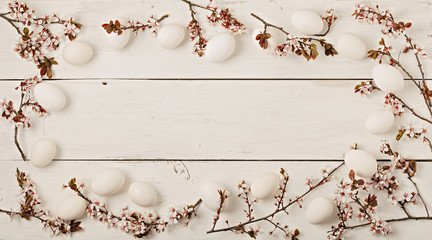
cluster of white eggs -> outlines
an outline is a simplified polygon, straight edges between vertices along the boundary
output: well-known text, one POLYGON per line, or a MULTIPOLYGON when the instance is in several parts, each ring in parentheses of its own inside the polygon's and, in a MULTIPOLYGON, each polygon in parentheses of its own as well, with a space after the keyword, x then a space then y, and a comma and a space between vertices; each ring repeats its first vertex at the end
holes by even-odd
MULTIPOLYGON (((123 171, 115 168, 107 168, 96 174, 91 181, 90 188, 93 193, 101 197, 107 197, 112 196, 120 192, 125 183, 126 177, 123 171)), ((150 207, 156 205, 158 202, 158 195, 156 191, 150 183, 142 181, 138 181, 131 183, 128 189, 128 195, 132 202, 141 207, 150 207)), ((56 212, 57 216, 65 220, 75 220, 79 218, 84 214, 87 204, 87 202, 82 198, 74 194, 75 195, 67 195, 57 203, 56 212)))

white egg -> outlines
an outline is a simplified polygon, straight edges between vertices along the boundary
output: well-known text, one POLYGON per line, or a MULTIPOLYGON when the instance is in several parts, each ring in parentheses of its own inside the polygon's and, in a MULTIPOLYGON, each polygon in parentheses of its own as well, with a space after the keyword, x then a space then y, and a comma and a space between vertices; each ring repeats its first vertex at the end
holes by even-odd
POLYGON ((367 52, 365 44, 363 40, 358 36, 354 34, 350 33, 345 33, 338 37, 336 44, 336 48, 340 55, 341 55, 354 60, 360 60, 364 58, 367 52))
POLYGON ((307 35, 311 35, 320 33, 323 29, 324 25, 322 18, 315 12, 310 10, 299 10, 294 13, 291 17, 291 22, 294 27, 300 32, 307 35))
POLYGON ((255 44, 254 45, 265 52, 267 54, 274 54, 277 46, 283 43, 283 39, 280 38, 280 36, 275 30, 271 29, 267 29, 267 31, 265 31, 271 35, 271 36, 268 40, 267 38, 268 45, 267 49, 263 49, 259 44, 259 41, 255 39, 258 34, 263 32, 263 27, 259 27, 255 29, 252 34, 252 39, 255 44))
POLYGON ((103 196, 109 196, 113 195, 121 189, 125 181, 125 175, 121 170, 113 168, 109 168, 103 170, 97 174, 93 177, 91 183, 91 187, 93 191, 96 195, 103 196))
MULTIPOLYGON (((121 35, 117 35, 119 34, 113 32, 109 34, 105 31, 106 38, 108 46, 113 49, 116 50, 120 50, 124 48, 127 44, 130 38, 131 32, 130 30, 122 30, 122 34, 121 35)), ((114 22, 117 20, 123 25, 128 22, 126 20, 122 19, 112 19, 113 23, 114 22)))
POLYGON ((403 88, 404 84, 404 80, 403 76, 399 70, 392 66, 385 64, 380 64, 376 66, 375 66, 372 73, 373 79, 375 84, 383 91, 387 93, 394 93, 399 91, 403 88))
POLYGON ((251 184, 251 192, 254 197, 258 199, 262 199, 267 198, 273 195, 276 191, 279 185, 280 181, 278 174, 272 173, 264 173, 256 178, 251 184))
POLYGON ((160 46, 170 49, 176 48, 178 46, 183 42, 185 35, 185 29, 181 26, 177 24, 169 24, 165 25, 158 31, 157 36, 157 40, 160 46))
POLYGON ((205 55, 208 60, 212 62, 222 62, 226 60, 233 54, 235 47, 235 40, 231 33, 220 33, 215 36, 208 41, 207 46, 205 51, 205 55))
POLYGON ((149 184, 145 182, 133 182, 135 183, 131 184, 128 191, 130 199, 136 204, 143 207, 148 207, 156 204, 158 199, 157 194, 154 188, 149 184))
POLYGON ((394 121, 394 115, 392 111, 384 109, 380 110, 378 110, 370 114, 367 118, 365 122, 365 127, 367 131, 373 134, 377 135, 386 133, 392 128, 394 121))
POLYGON ((65 197, 59 201, 56 207, 56 215, 59 217, 64 220, 75 220, 79 218, 83 215, 85 211, 87 206, 87 202, 82 198, 76 195, 70 195, 65 197))
POLYGON ((226 195, 228 195, 228 198, 226 198, 222 207, 221 211, 224 211, 228 209, 230 200, 230 193, 222 184, 214 182, 215 181, 207 181, 202 184, 201 188, 201 192, 202 200, 205 206, 209 209, 216 212, 220 205, 220 195, 218 191, 218 190, 225 191, 226 195))
POLYGON ((51 163, 56 154, 56 146, 55 142, 50 139, 46 138, 42 138, 33 144, 30 156, 30 159, 33 166, 40 168, 44 167, 51 163))
POLYGON ((366 151, 362 150, 351 150, 345 154, 344 162, 349 170, 354 170, 355 174, 360 177, 367 178, 371 178, 376 173, 377 169, 377 161, 375 157, 370 153, 366 151))
POLYGON ((335 215, 334 206, 333 202, 329 199, 325 197, 318 197, 311 200, 306 209, 306 218, 309 223, 314 224, 318 224, 325 223, 331 220, 335 215))
POLYGON ((62 56, 64 60, 68 63, 72 65, 81 65, 89 61, 93 55, 93 51, 92 47, 88 44, 84 42, 77 41, 73 41, 67 45, 63 48, 62 56))
POLYGON ((33 91, 34 97, 37 102, 45 109, 49 112, 53 112, 62 110, 66 104, 66 97, 62 89, 53 84, 52 84, 45 81, 36 85, 33 91))

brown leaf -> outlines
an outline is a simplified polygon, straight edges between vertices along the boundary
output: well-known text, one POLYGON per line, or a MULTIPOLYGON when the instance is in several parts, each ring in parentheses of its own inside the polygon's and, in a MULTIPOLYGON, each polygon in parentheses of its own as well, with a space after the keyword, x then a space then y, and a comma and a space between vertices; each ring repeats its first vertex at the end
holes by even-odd
POLYGON ((351 169, 349 173, 349 177, 351 180, 355 180, 355 172, 352 170, 351 169))

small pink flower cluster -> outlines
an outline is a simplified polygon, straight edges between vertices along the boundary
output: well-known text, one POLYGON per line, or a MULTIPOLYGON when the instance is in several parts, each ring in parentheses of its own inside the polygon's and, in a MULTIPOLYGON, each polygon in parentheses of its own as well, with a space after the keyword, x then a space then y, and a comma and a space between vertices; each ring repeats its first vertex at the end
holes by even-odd
POLYGON ((378 235, 386 235, 390 233, 390 226, 388 226, 387 222, 386 222, 382 220, 377 220, 375 219, 371 221, 371 223, 370 230, 374 233, 378 235))
POLYGON ((288 35, 287 36, 285 42, 282 44, 277 46, 276 49, 276 54, 280 56, 286 56, 290 53, 295 53, 302 50, 304 47, 303 45, 302 47, 301 39, 290 34, 288 35))
POLYGON ((165 221, 161 220, 160 217, 153 213, 142 213, 130 212, 127 207, 122 209, 120 216, 115 216, 112 212, 108 211, 105 204, 96 201, 89 204, 87 208, 88 215, 93 218, 99 221, 107 224, 111 227, 115 227, 126 233, 132 233, 134 237, 139 238, 145 237, 150 234, 153 229, 157 232, 161 232, 165 231, 166 224, 165 221))
POLYGON ((31 127, 30 120, 30 118, 25 115, 24 114, 22 110, 20 111, 16 111, 12 101, 7 101, 9 102, 0 102, 0 110, 2 113, 2 117, 3 117, 11 123, 15 125, 17 127, 27 128, 31 127))
POLYGON ((417 54, 421 56, 425 59, 427 59, 427 55, 423 48, 417 44, 413 43, 415 44, 411 43, 415 40, 415 37, 406 37, 406 42, 405 49, 404 47, 403 53, 406 53, 412 50, 415 53, 413 54, 417 54))
POLYGON ((138 21, 130 20, 128 22, 129 25, 125 27, 130 28, 131 28, 133 32, 134 32, 136 36, 141 29, 142 33, 144 31, 147 29, 152 30, 152 36, 155 37, 159 28, 160 22, 160 20, 155 18, 152 14, 146 21, 146 23, 142 23, 138 21))
POLYGON ((398 131, 398 135, 396 136, 396 140, 398 140, 398 141, 404 137, 409 138, 420 139, 425 143, 429 143, 429 141, 427 137, 426 138, 427 130, 426 128, 415 128, 414 126, 405 124, 401 127, 400 127, 398 131))
POLYGON ((15 51, 19 53, 21 57, 37 64, 39 64, 44 60, 43 57, 46 56, 49 51, 57 49, 60 42, 59 36, 53 34, 47 27, 48 24, 61 24, 63 28, 63 34, 71 40, 74 40, 79 32, 82 25, 76 22, 71 18, 65 20, 61 19, 55 14, 51 16, 46 15, 40 19, 35 16, 35 11, 30 9, 26 4, 16 0, 10 3, 9 2, 10 16, 12 21, 21 23, 24 27, 22 29, 18 27, 21 37, 15 47, 15 51), (38 30, 36 34, 27 27, 32 25, 35 27, 34 31, 38 30))
POLYGON ((258 202, 258 199, 254 199, 252 200, 250 199, 250 195, 251 189, 248 183, 247 183, 243 180, 242 182, 237 185, 238 190, 239 192, 238 197, 243 199, 245 201, 247 208, 243 210, 246 215, 246 218, 250 220, 252 220, 255 218, 252 214, 254 210, 253 208, 253 204, 258 202))
MULTIPOLYGON (((281 183, 278 187, 279 192, 274 196, 275 201, 274 204, 275 205, 277 210, 281 209, 284 205, 284 200, 286 193, 286 188, 289 180, 289 176, 287 171, 286 170, 282 168, 280 171, 280 173, 282 177, 282 185, 281 183)), ((299 200, 298 203, 300 206, 301 208, 300 201, 302 200, 299 200)), ((298 199, 298 195, 296 198, 298 199)))
POLYGON ((370 229, 373 233, 381 235, 388 234, 390 229, 383 220, 376 220, 375 215, 378 204, 377 195, 368 193, 374 182, 373 178, 371 182, 360 179, 356 179, 354 171, 352 169, 349 174, 349 180, 342 180, 336 191, 336 195, 335 199, 338 212, 338 216, 340 221, 337 226, 332 226, 328 236, 329 239, 343 239, 344 232, 347 228, 346 222, 351 219, 356 218, 360 221, 367 221, 370 225, 370 229), (367 194, 367 196, 363 199, 360 195, 367 194))
POLYGON ((373 84, 373 80, 369 80, 367 81, 363 81, 358 85, 355 87, 354 91, 355 93, 359 93, 361 95, 369 95, 373 92, 372 91, 376 89, 376 88, 373 84))
POLYGON ((401 116, 404 112, 404 105, 396 98, 394 94, 390 93, 385 96, 385 98, 384 105, 390 107, 392 110, 395 116, 401 116))
POLYGON ((246 32, 246 28, 244 24, 240 23, 237 19, 233 17, 229 9, 228 8, 224 9, 221 9, 217 7, 208 7, 210 8, 208 9, 212 11, 211 15, 207 16, 209 22, 214 24, 218 23, 224 28, 237 35, 242 34, 246 32))
POLYGON ((26 173, 22 172, 17 169, 16 176, 17 181, 20 188, 20 197, 19 201, 20 207, 20 211, 6 211, 4 210, 0 211, 9 215, 12 220, 15 217, 20 217, 29 220, 32 218, 38 219, 42 224, 44 230, 49 230, 52 235, 67 234, 81 230, 80 223, 82 222, 76 221, 66 221, 57 217, 58 218, 51 218, 49 212, 45 210, 41 209, 37 209, 41 204, 42 202, 38 194, 35 186, 26 173))
POLYGON ((20 106, 17 110, 12 101, 0 101, 0 108, 1 116, 8 120, 17 127, 27 128, 31 127, 29 113, 31 110, 35 113, 40 117, 46 116, 47 112, 41 105, 32 98, 31 94, 33 89, 37 84, 41 82, 41 78, 39 75, 34 77, 26 79, 16 88, 16 90, 20 89, 21 93, 22 99, 20 106))
POLYGON ((326 11, 324 16, 322 18, 329 26, 333 24, 338 18, 335 14, 335 10, 334 9, 330 9, 326 11))
POLYGON ((202 31, 203 31, 199 24, 200 23, 196 20, 194 19, 189 22, 187 28, 189 31, 190 40, 194 42, 193 51, 193 52, 197 54, 201 57, 204 53, 204 51, 207 45, 208 40, 203 37, 202 35, 202 31))
POLYGON ((238 34, 242 34, 247 32, 246 27, 241 23, 233 16, 228 8, 222 9, 215 7, 209 6, 212 4, 212 0, 209 0, 209 4, 206 6, 202 6, 191 2, 187 0, 183 0, 183 2, 188 3, 191 15, 191 20, 186 28, 189 30, 189 36, 191 41, 194 42, 193 53, 195 53, 200 57, 202 57, 207 46, 208 41, 203 35, 203 30, 200 25, 199 21, 195 17, 197 13, 194 9, 195 7, 207 10, 211 12, 211 14, 207 16, 208 21, 213 24, 218 24, 225 29, 236 35, 238 34))
POLYGON ((375 8, 362 4, 355 4, 355 10, 353 15, 359 22, 376 23, 385 27, 381 32, 385 35, 393 36, 394 35, 404 35, 407 29, 411 27, 411 23, 406 23, 400 22, 396 23, 391 13, 387 10, 381 11, 377 4, 375 8))

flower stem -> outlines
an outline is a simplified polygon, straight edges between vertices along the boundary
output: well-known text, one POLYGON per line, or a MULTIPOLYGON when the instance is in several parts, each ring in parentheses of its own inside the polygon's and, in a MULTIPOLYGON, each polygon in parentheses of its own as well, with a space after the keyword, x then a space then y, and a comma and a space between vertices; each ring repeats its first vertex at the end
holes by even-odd
MULTIPOLYGON (((432 220, 432 217, 405 217, 403 218, 390 219, 384 220, 382 221, 389 222, 397 222, 413 220, 432 220)), ((363 224, 356 225, 350 226, 345 226, 344 229, 353 229, 367 226, 371 224, 372 223, 365 223, 363 224)))
POLYGON ((411 176, 408 176, 409 181, 413 184, 417 192, 417 194, 419 197, 424 206, 427 216, 428 217, 430 217, 430 213, 429 212, 428 207, 423 198, 416 183, 412 178, 411 176))
POLYGON ((17 148, 20 153, 21 156, 24 161, 27 161, 27 159, 19 143, 18 138, 18 126, 15 126, 14 133, 14 141, 17 148))

